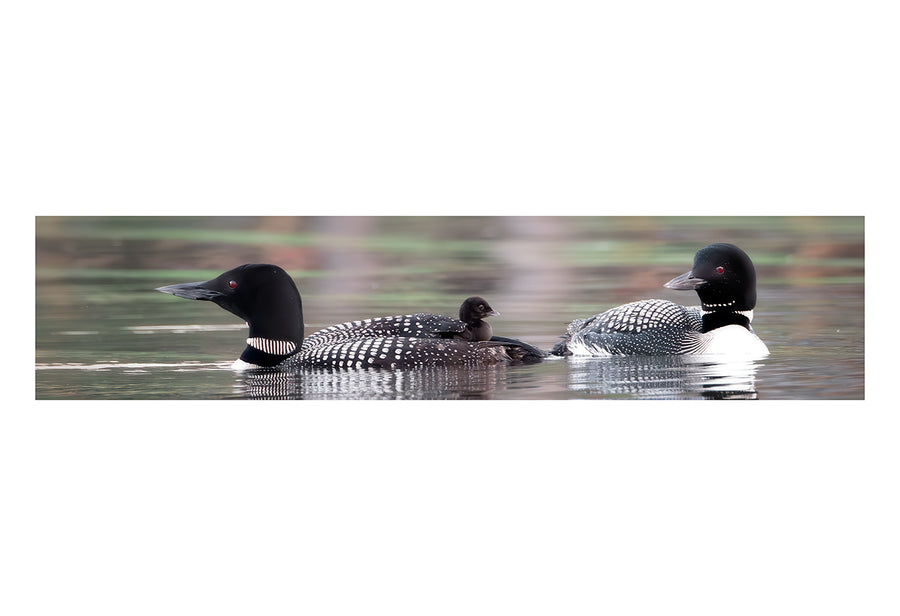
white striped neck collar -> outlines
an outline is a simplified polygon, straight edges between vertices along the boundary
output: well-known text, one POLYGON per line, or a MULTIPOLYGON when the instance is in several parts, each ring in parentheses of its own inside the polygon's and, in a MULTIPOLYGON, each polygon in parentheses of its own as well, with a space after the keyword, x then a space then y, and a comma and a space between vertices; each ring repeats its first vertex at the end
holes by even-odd
POLYGON ((295 342, 286 340, 275 340, 258 337, 247 338, 247 345, 238 360, 256 367, 272 367, 276 366, 298 351, 298 346, 295 342))

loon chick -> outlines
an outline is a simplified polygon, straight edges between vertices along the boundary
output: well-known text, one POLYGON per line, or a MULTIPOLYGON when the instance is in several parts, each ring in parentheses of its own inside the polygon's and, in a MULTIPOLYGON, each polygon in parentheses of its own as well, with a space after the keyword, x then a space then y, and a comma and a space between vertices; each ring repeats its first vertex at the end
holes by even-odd
POLYGON ((555 355, 582 355, 599 356, 622 355, 678 355, 729 354, 762 356, 769 354, 766 345, 754 334, 751 323, 756 302, 756 274, 752 262, 746 253, 733 244, 717 243, 701 249, 695 254, 692 270, 667 282, 664 287, 678 290, 696 290, 702 306, 685 307, 666 300, 654 299, 628 303, 589 318, 572 321, 562 339, 550 352, 555 355))
POLYGON ((482 298, 477 296, 466 298, 462 304, 459 311, 459 320, 465 323, 466 327, 461 337, 465 340, 476 341, 487 341, 491 339, 492 335, 492 328, 490 324, 482 320, 489 316, 499 316, 500 313, 492 309, 488 303, 482 298))
POLYGON ((418 314, 383 317, 339 324, 315 332, 304 340, 302 306, 299 291, 290 276, 279 266, 267 264, 245 264, 207 281, 164 286, 156 289, 182 298, 211 301, 246 321, 250 328, 244 351, 235 363, 234 368, 275 367, 402 367, 448 365, 492 364, 523 361, 538 361, 546 355, 537 348, 517 340, 491 336, 490 326, 480 319, 496 314, 482 298, 472 297, 463 302, 460 313, 466 320, 431 314, 418 314))

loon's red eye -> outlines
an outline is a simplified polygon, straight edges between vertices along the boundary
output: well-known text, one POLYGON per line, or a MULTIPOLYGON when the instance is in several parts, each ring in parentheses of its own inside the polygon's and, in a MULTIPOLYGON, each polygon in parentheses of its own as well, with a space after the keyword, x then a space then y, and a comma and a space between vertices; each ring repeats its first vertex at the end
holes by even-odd
POLYGON ((718 266, 715 270, 717 274, 723 274, 725 270, 726 269, 722 266, 718 266))
POLYGON ((228 284, 229 288, 234 289, 238 286, 236 281, 232 280, 228 282, 228 284))

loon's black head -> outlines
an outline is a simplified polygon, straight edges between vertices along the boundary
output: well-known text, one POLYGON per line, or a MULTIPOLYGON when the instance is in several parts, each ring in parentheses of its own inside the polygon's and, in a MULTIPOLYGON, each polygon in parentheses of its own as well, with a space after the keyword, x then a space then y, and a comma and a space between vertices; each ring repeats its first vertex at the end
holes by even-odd
POLYGON ((240 358, 248 363, 263 366, 273 366, 299 350, 303 336, 302 306, 299 291, 290 276, 279 266, 267 264, 246 264, 228 271, 209 281, 170 285, 155 290, 185 298, 211 301, 246 321, 250 328, 247 348, 240 358))
POLYGON ((493 334, 491 325, 481 319, 491 316, 496 316, 500 313, 493 310, 486 300, 477 296, 466 298, 460 307, 459 316, 459 320, 466 323, 466 330, 462 337, 473 342, 490 340, 493 334))
POLYGON ((464 322, 469 323, 491 316, 498 316, 500 313, 492 309, 488 302, 482 298, 477 296, 473 296, 464 300, 460 307, 459 314, 459 319, 464 322))
POLYGON ((756 302, 756 275, 754 267, 748 255, 735 245, 724 243, 716 243, 696 251, 691 271, 675 278, 663 285, 667 288, 679 290, 696 290, 704 309, 710 311, 745 311, 754 309, 756 302))

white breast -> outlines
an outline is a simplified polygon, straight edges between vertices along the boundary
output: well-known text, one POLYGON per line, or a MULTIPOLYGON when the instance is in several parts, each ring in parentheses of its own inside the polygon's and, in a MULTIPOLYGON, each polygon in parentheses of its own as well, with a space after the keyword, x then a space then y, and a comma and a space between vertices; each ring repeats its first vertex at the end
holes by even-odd
POLYGON ((765 344, 753 333, 740 325, 728 325, 703 335, 707 339, 702 351, 703 354, 732 355, 744 357, 762 357, 768 355, 769 351, 765 344))

